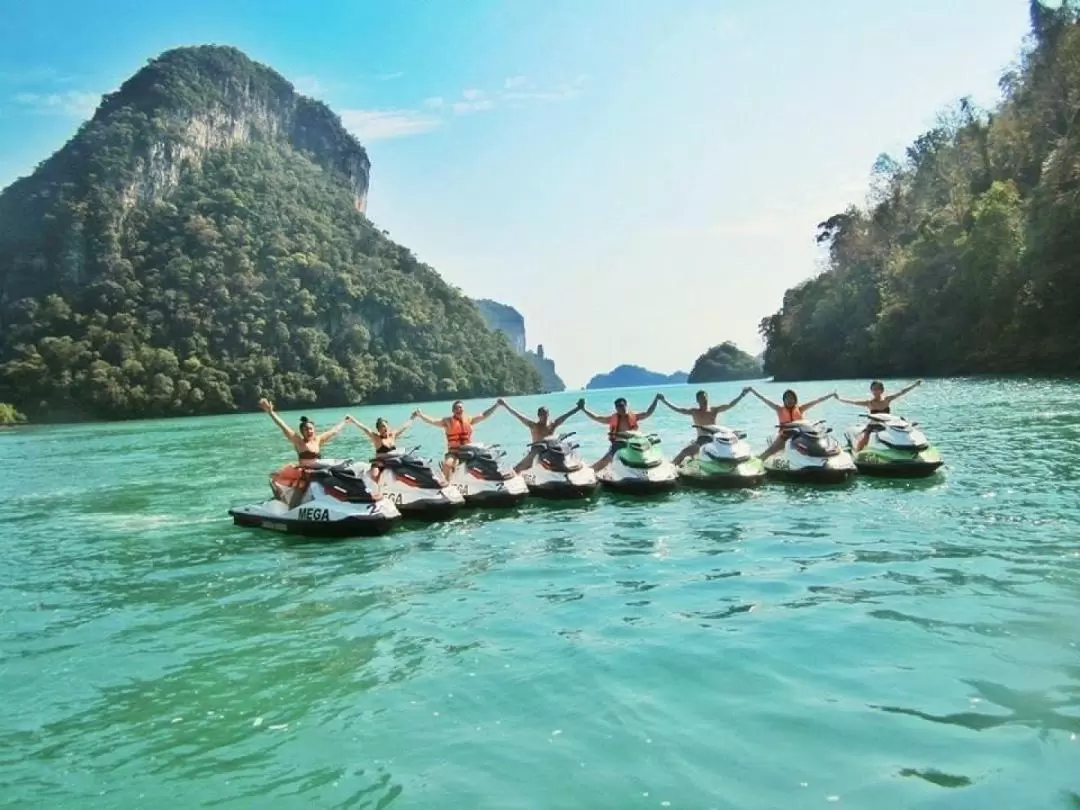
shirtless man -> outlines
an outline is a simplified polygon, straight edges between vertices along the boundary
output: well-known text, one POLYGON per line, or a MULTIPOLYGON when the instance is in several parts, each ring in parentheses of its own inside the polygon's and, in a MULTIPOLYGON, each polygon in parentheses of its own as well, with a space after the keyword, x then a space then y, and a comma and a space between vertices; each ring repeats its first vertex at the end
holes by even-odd
MULTIPOLYGON (((583 402, 579 401, 578 405, 553 421, 549 421, 549 410, 545 405, 538 408, 536 421, 530 420, 511 406, 504 399, 499 398, 495 404, 502 406, 513 416, 530 430, 532 443, 536 443, 553 436, 561 425, 575 413, 583 408, 583 402)), ((529 453, 513 468, 520 473, 532 466, 538 451, 534 448, 530 448, 529 453)))
MULTIPOLYGON (((750 391, 750 386, 743 388, 741 393, 730 402, 726 404, 710 407, 707 392, 700 390, 696 393, 697 408, 681 408, 674 405, 667 400, 664 394, 659 394, 659 400, 676 412, 685 415, 691 416, 695 427, 715 425, 719 414, 732 408, 740 402, 750 391)), ((678 453, 673 460, 673 464, 677 466, 685 459, 700 452, 701 447, 710 441, 709 434, 698 430, 697 438, 678 453)))
POLYGON ((592 412, 586 408, 584 399, 578 400, 578 406, 584 415, 596 422, 608 425, 610 446, 608 452, 599 460, 592 465, 593 471, 599 471, 605 468, 612 460, 617 449, 616 444, 616 435, 621 432, 636 430, 639 422, 651 417, 661 397, 657 394, 647 410, 639 413, 627 410, 627 399, 620 397, 614 401, 615 412, 606 417, 592 412))
POLYGON ((452 449, 472 443, 473 426, 486 419, 498 408, 498 402, 494 403, 487 409, 477 416, 466 416, 462 401, 455 401, 452 406, 452 415, 441 419, 435 419, 424 414, 418 409, 413 412, 412 416, 420 419, 430 425, 443 428, 446 434, 447 444, 447 451, 442 462, 442 470, 447 479, 451 476, 456 466, 457 460, 449 453, 452 449))

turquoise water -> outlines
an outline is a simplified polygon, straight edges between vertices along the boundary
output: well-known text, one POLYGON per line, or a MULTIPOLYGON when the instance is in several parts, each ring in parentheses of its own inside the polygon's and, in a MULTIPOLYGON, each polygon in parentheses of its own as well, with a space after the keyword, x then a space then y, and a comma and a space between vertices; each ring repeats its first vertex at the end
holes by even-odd
MULTIPOLYGON (((516 515, 474 513, 444 524, 404 529, 378 539, 296 544, 270 532, 233 527, 225 510, 267 496, 266 472, 289 458, 289 448, 265 415, 37 428, 0 433, 4 470, 0 504, 0 807, 415 808, 1077 808, 1080 804, 1080 524, 1077 514, 1078 384, 1035 381, 929 381, 895 410, 920 420, 947 458, 945 472, 927 483, 860 480, 838 491, 773 485, 748 493, 679 492, 653 501, 600 496, 591 506, 526 505, 516 515)), ((774 423, 768 410, 751 398, 726 416, 761 448, 774 423)), ((524 453, 525 430, 503 412, 477 428, 477 438, 524 453)), ((691 436, 686 420, 660 406, 652 422, 670 456, 691 436)), ((587 458, 605 448, 604 428, 575 416, 587 458)), ((839 428, 853 423, 857 410, 831 401, 812 412, 839 428)), ((352 409, 362 420, 405 418, 412 406, 352 409)), ((522 411, 546 400, 558 414, 578 393, 512 400, 522 411)), ((361 437, 352 427, 334 446, 334 455, 361 454, 361 437)), ((418 424, 413 436, 431 454, 442 447, 437 430, 418 424)), ((619 391, 589 392, 590 407, 604 412, 619 391)), ((735 395, 741 384, 708 386, 716 402, 735 395)), ((817 383, 797 386, 804 401, 834 387, 817 383)), ((628 390, 631 404, 644 409, 653 391, 628 390)), ((662 389, 688 405, 694 386, 662 389)), ((341 411, 308 413, 326 427, 341 411)), ((861 395, 864 383, 843 383, 842 395, 861 395)), ((784 386, 762 383, 758 388, 776 399, 784 386)))

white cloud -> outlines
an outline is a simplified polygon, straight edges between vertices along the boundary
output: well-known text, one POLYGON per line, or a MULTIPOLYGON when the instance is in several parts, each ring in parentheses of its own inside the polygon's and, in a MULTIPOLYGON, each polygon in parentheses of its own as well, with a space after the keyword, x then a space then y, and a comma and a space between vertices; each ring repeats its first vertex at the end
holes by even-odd
POLYGON ((485 94, 482 90, 474 89, 465 89, 462 93, 463 98, 470 101, 474 101, 482 98, 485 94))
POLYGON ((340 117, 346 128, 362 142, 400 138, 432 131, 440 125, 439 119, 414 110, 403 109, 389 110, 364 110, 355 109, 341 111, 340 117))
POLYGON ((440 96, 435 96, 424 99, 422 103, 426 107, 433 109, 439 109, 445 106, 445 100, 440 96))
POLYGON ((16 94, 12 99, 18 104, 40 114, 52 114, 86 118, 92 115, 100 101, 102 95, 95 93, 80 91, 68 91, 61 93, 42 93, 24 92, 16 94))
POLYGON ((380 74, 378 74, 375 78, 380 81, 388 81, 397 79, 402 77, 405 75, 404 71, 396 71, 380 74))
POLYGON ((528 82, 527 77, 519 75, 506 78, 504 81, 504 88, 509 90, 525 86, 528 82))
POLYGON ((491 109, 496 105, 491 99, 478 99, 480 100, 463 101, 455 102, 452 106, 453 114, 460 115, 491 109))

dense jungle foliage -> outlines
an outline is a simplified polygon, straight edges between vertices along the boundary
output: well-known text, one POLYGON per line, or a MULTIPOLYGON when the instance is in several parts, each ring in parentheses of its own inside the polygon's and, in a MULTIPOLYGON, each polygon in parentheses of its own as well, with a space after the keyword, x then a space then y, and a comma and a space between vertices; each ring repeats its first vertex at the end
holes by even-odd
POLYGON ((761 365, 754 357, 743 351, 729 340, 719 345, 713 346, 697 358, 687 380, 688 383, 707 383, 749 379, 760 377, 762 373, 761 365))
POLYGON ((1031 2, 1031 35, 1018 64, 1001 77, 1002 100, 995 110, 983 112, 964 99, 910 146, 901 160, 883 154, 875 164, 868 206, 837 213, 820 224, 817 241, 828 248, 828 270, 785 293, 781 310, 762 321, 765 371, 781 379, 1024 372, 1073 373, 1080 371, 1080 162, 1080 16, 1075 0, 1054 8, 1031 2))
POLYGON ((58 154, 0 194, 0 397, 34 419, 113 418, 219 413, 251 408, 264 395, 282 408, 535 392, 540 376, 502 337, 488 330, 472 302, 372 225, 356 208, 357 166, 366 189, 367 156, 330 111, 296 96, 283 79, 231 49, 199 48, 168 52, 121 88, 58 154), (186 132, 201 114, 207 121, 262 121, 230 147, 194 152, 186 132), (155 194, 156 168, 177 173, 166 193, 155 194), (179 167, 152 156, 186 155, 179 167))

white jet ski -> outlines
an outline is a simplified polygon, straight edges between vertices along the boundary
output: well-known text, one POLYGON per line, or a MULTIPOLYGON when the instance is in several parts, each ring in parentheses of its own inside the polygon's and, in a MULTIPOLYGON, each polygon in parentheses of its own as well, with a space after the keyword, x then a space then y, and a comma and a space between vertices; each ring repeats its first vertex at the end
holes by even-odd
POLYGON ((931 444, 916 422, 911 422, 899 416, 881 413, 869 414, 863 415, 868 421, 865 426, 851 427, 845 434, 848 449, 852 454, 859 473, 879 477, 918 478, 930 476, 940 468, 944 463, 937 448, 931 444), (855 448, 864 430, 869 431, 869 438, 865 447, 856 453, 855 448))
POLYGON ((694 426, 698 435, 697 440, 700 447, 698 454, 683 461, 679 468, 680 480, 687 485, 703 489, 721 489, 755 487, 766 479, 765 465, 753 454, 744 432, 719 425, 694 426))
POLYGON ((390 530, 401 519, 401 514, 393 502, 384 497, 368 474, 349 460, 339 461, 324 461, 303 470, 302 475, 307 486, 293 504, 298 488, 285 482, 279 472, 271 475, 271 487, 275 497, 261 503, 229 509, 235 525, 258 527, 312 537, 348 537, 380 535, 390 530))
POLYGON ((613 490, 633 494, 648 494, 673 490, 678 486, 678 471, 671 461, 663 457, 658 447, 661 440, 656 434, 644 434, 636 430, 617 433, 615 437, 616 451, 610 463, 596 474, 601 484, 613 490))
POLYGON ((463 496, 467 505, 497 506, 515 506, 528 496, 529 490, 522 476, 500 460, 506 455, 497 445, 489 447, 481 444, 468 444, 447 451, 457 462, 449 480, 451 485, 455 486, 463 496))
POLYGON ((824 421, 799 420, 778 425, 786 439, 784 447, 764 460, 764 468, 770 477, 783 481, 834 484, 846 482, 856 474, 856 467, 849 453, 845 451, 831 434, 832 429, 823 427, 824 421))
POLYGON ((369 469, 378 472, 378 487, 385 497, 392 501, 405 517, 444 518, 456 513, 465 503, 465 499, 457 487, 451 485, 438 467, 416 454, 418 446, 407 451, 397 450, 379 454, 371 461, 369 469))
POLYGON ((587 498, 595 493, 599 485, 596 474, 591 467, 585 464, 578 452, 578 444, 567 441, 575 432, 568 432, 557 437, 550 437, 527 446, 536 454, 531 466, 522 473, 530 493, 538 497, 553 499, 572 499, 587 498))

